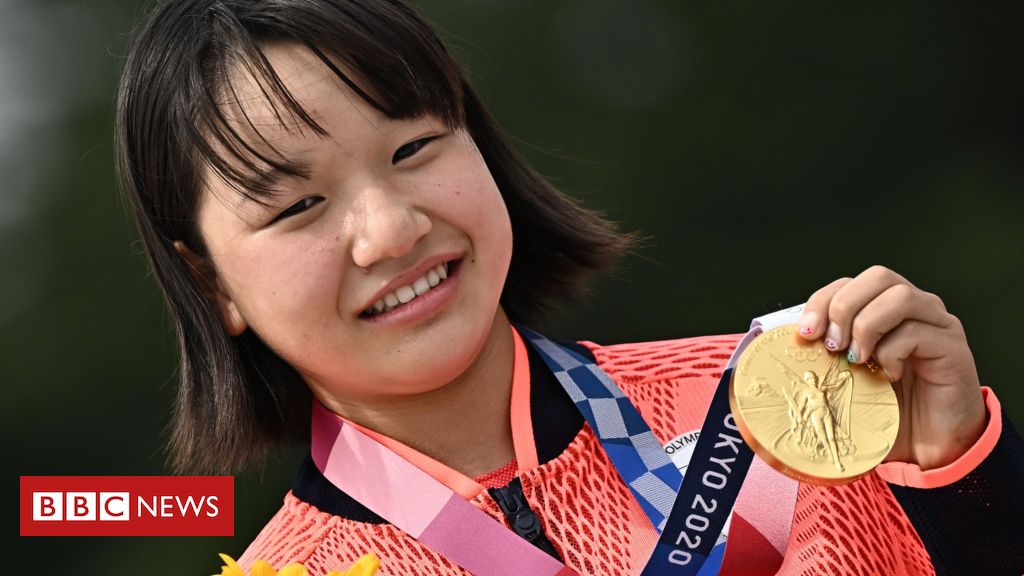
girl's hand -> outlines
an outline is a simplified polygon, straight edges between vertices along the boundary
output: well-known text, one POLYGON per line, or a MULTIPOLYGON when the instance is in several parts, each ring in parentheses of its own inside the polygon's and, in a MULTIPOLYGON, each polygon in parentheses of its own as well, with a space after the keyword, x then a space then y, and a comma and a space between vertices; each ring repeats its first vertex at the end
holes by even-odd
POLYGON ((847 350, 850 362, 861 364, 873 356, 894 386, 900 406, 900 426, 895 445, 885 460, 913 463, 926 470, 944 466, 954 461, 973 445, 985 428, 987 417, 976 368, 963 327, 958 318, 948 313, 940 297, 917 288, 900 275, 882 266, 874 266, 854 278, 841 278, 815 292, 806 303, 799 325, 799 333, 807 340, 825 339, 825 346, 832 351, 847 350))

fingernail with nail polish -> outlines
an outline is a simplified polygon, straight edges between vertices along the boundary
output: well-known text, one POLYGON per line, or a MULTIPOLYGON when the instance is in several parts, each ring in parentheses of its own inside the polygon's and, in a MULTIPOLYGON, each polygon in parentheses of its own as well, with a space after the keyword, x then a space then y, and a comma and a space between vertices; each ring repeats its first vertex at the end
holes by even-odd
POLYGON ((841 340, 841 330, 835 322, 829 324, 826 334, 825 345, 830 351, 835 351, 839 349, 839 343, 841 340))
POLYGON ((850 363, 857 363, 859 358, 859 347, 856 342, 852 342, 849 347, 848 352, 847 358, 850 363))
POLYGON ((818 318, 816 313, 812 312, 806 312, 800 322, 799 333, 804 336, 808 336, 813 333, 818 323, 818 318))

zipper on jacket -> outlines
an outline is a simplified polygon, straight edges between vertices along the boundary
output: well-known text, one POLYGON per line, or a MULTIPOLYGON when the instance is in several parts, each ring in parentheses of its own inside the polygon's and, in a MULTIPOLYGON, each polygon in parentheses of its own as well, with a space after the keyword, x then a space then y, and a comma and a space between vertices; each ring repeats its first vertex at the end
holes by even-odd
POLYGON ((507 486, 500 488, 491 488, 487 490, 508 519, 515 533, 559 561, 563 560, 559 556, 553 545, 543 532, 538 516, 530 507, 523 493, 520 479, 516 476, 507 486))

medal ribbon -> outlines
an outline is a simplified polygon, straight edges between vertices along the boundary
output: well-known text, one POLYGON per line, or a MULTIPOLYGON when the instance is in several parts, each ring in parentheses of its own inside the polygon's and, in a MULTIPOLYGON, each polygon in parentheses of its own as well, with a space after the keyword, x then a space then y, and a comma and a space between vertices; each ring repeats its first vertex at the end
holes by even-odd
MULTIPOLYGON (((782 324, 781 315, 790 320, 802 306, 756 319, 731 358, 716 392, 684 480, 643 418, 614 381, 591 360, 523 327, 516 327, 535 347, 594 431, 616 469, 661 537, 642 575, 647 576, 690 574, 717 574, 722 555, 719 549, 713 564, 705 562, 733 506, 752 456, 740 456, 743 450, 750 452, 736 431, 728 403, 728 376, 742 349, 766 326, 782 324), (722 490, 714 506, 701 490, 722 490), (698 521, 690 510, 701 504, 707 513, 698 521), (725 480, 720 488, 715 488, 721 475, 725 480)), ((538 575, 572 576, 577 573, 512 532, 433 477, 314 401, 312 419, 312 457, 317 467, 330 482, 388 522, 465 569, 480 576, 538 575)))
POLYGON ((641 574, 645 576, 711 576, 719 573, 723 557, 721 553, 711 555, 717 539, 733 509, 754 455, 740 435, 729 405, 729 385, 734 367, 742 351, 765 329, 795 321, 802 309, 802 305, 754 319, 750 329, 737 345, 718 384, 680 489, 668 520, 651 557, 641 574))
MULTIPOLYGON (((732 372, 731 365, 723 374, 714 396, 669 519, 643 572, 642 576, 679 575, 696 575, 704 567, 731 512, 754 455, 752 450, 744 443, 731 413, 728 399, 729 383, 732 372)), ((717 574, 719 567, 709 568, 706 574, 717 574)), ((720 565, 721 554, 716 558, 720 565)))
POLYGON ((537 350, 594 431, 620 476, 627 485, 653 525, 660 531, 671 511, 682 476, 637 410, 613 380, 595 364, 581 355, 521 326, 516 326, 518 330, 537 350))

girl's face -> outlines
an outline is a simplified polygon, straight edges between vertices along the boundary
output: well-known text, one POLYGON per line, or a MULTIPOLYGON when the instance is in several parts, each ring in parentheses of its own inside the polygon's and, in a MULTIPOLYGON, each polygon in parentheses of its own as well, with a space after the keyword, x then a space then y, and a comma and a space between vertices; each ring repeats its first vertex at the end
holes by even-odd
POLYGON ((229 332, 235 336, 248 327, 301 374, 320 399, 377 400, 430 391, 454 380, 470 366, 492 331, 511 256, 511 228, 504 202, 482 157, 466 131, 449 131, 439 119, 390 120, 360 98, 307 49, 288 44, 267 48, 267 56, 293 96, 329 134, 322 139, 297 122, 284 127, 254 81, 239 74, 238 103, 224 111, 249 142, 261 142, 241 113, 241 106, 265 139, 288 159, 302 162, 309 170, 309 179, 284 178, 274 186, 281 194, 270 199, 271 210, 245 199, 210 172, 197 218, 217 273, 217 302, 229 332), (365 313, 381 300, 394 305, 396 297, 399 305, 375 316, 365 313), (434 275, 438 266, 447 267, 447 280, 434 275), (404 304, 412 292, 417 294, 430 289, 404 304))

